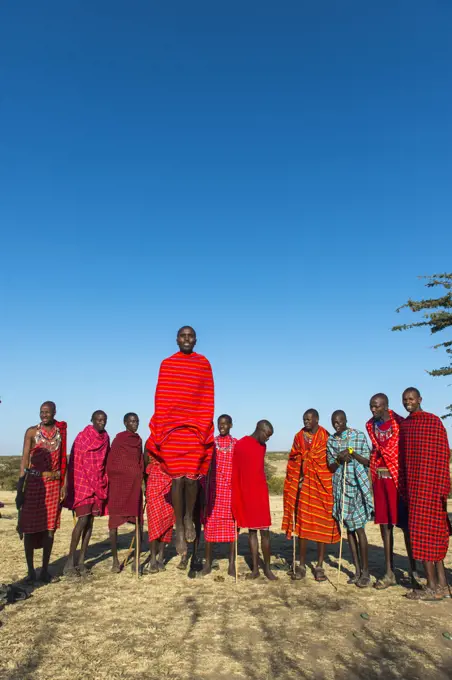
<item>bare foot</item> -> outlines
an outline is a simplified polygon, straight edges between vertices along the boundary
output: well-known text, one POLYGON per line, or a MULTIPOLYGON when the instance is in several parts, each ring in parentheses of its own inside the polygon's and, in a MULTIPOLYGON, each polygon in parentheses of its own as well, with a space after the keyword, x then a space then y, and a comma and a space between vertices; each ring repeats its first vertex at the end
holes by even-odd
POLYGON ((211 573, 212 569, 212 567, 210 563, 206 562, 203 567, 199 574, 202 577, 206 576, 211 573))
POLYGON ((162 559, 157 561, 158 570, 161 571, 166 571, 166 567, 163 558, 162 559))
POLYGON ((56 578, 52 578, 51 574, 47 570, 41 569, 39 580, 41 582, 47 584, 51 583, 56 581, 56 578))
POLYGON ((235 563, 229 563, 228 572, 227 572, 230 577, 235 577, 235 563))
POLYGON ((181 558, 179 563, 177 566, 178 569, 182 570, 186 570, 188 566, 188 555, 189 554, 185 553, 181 555, 181 558))
POLYGON ((245 578, 248 580, 252 580, 256 579, 260 577, 260 573, 259 570, 254 571, 254 570, 247 574, 245 578))
POLYGON ((196 538, 196 529, 193 520, 190 516, 186 515, 184 518, 185 540, 190 543, 194 542, 196 538))
POLYGON ((37 581, 36 572, 33 568, 33 570, 29 571, 27 576, 24 580, 24 583, 28 585, 34 585, 37 581))
POLYGON ((272 581, 277 580, 278 580, 278 578, 272 571, 269 567, 264 567, 264 574, 268 580, 272 581))
POLYGON ((90 576, 91 574, 90 570, 88 569, 84 563, 80 563, 76 568, 77 571, 80 576, 84 578, 90 576))
POLYGON ((68 560, 65 565, 63 569, 63 575, 66 576, 79 576, 78 572, 72 560, 68 560))
POLYGON ((111 568, 111 572, 114 573, 120 573, 121 569, 120 565, 118 560, 114 560, 111 568))
POLYGON ((184 527, 183 525, 181 526, 176 526, 176 550, 178 554, 183 555, 187 552, 187 546, 184 527))
POLYGON ((306 566, 301 564, 298 566, 296 566, 294 572, 292 576, 292 580, 301 580, 306 577, 306 566))
POLYGON ((151 559, 149 563, 149 567, 148 570, 149 574, 155 574, 159 572, 159 568, 158 561, 155 559, 151 559))
POLYGON ((356 574, 348 579, 347 584, 352 585, 357 585, 355 584, 359 581, 361 574, 356 573, 356 574))

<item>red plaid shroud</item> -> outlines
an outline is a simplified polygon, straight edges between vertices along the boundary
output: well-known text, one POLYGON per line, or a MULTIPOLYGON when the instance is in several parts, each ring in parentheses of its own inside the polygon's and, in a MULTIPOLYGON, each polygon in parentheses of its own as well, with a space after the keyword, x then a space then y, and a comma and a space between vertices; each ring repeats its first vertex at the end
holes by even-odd
POLYGON ((447 553, 451 529, 446 508, 447 499, 450 489, 450 470, 449 466, 450 452, 446 431, 440 419, 433 414, 419 411, 409 415, 400 425, 400 461, 403 468, 403 493, 408 505, 408 523, 414 559, 432 562, 442 561, 447 553))
POLYGON ((389 410, 391 424, 392 436, 383 444, 376 439, 374 428, 374 420, 372 417, 365 425, 373 446, 370 461, 370 469, 373 483, 374 485, 377 477, 378 457, 383 457, 386 466, 391 474, 393 480, 397 489, 399 490, 399 437, 400 425, 404 419, 393 411, 389 410))
POLYGON ((96 514, 105 515, 108 484, 107 475, 105 469, 107 456, 110 446, 109 436, 106 431, 99 433, 92 425, 88 425, 85 429, 78 434, 73 445, 68 468, 68 491, 65 506, 74 510, 79 507, 86 505, 92 505, 96 514))
POLYGON ((204 517, 204 537, 207 542, 234 542, 236 537, 235 524, 231 509, 232 498, 232 462, 236 439, 229 435, 225 436, 219 436, 215 437, 215 447, 208 478, 206 506, 204 517))
POLYGON ((149 537, 149 541, 155 540, 159 540, 166 543, 170 543, 172 538, 173 526, 175 522, 175 517, 171 499, 172 478, 160 469, 160 465, 153 460, 148 466, 146 471, 148 475, 146 489, 148 533, 149 537))
POLYGON ((63 483, 66 469, 66 447, 67 425, 64 421, 56 421, 55 426, 60 436, 60 444, 57 449, 52 451, 52 447, 49 441, 40 437, 40 426, 38 426, 35 438, 36 445, 30 450, 30 457, 29 468, 39 472, 60 471, 60 479, 53 480, 31 474, 27 475, 24 504, 20 513, 20 528, 23 534, 36 534, 47 531, 54 531, 59 528, 61 511, 60 502, 60 490, 63 483))

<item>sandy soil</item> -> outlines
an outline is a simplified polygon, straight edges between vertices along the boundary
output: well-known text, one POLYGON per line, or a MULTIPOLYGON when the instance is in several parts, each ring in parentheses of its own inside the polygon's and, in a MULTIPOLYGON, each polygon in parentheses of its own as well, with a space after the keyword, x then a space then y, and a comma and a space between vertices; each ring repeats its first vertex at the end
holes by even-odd
MULTIPOLYGON (((237 585, 226 575, 226 550, 220 552, 219 569, 203 580, 187 578, 187 574, 176 569, 177 560, 173 547, 167 552, 167 572, 135 579, 128 569, 120 575, 111 574, 106 520, 96 520, 89 560, 93 575, 86 579, 66 580, 35 589, 30 599, 6 607, 0 614, 0 680, 74 680, 135 679, 220 680, 245 678, 255 680, 303 678, 316 679, 444 679, 452 677, 452 643, 442 633, 452 633, 452 600, 415 604, 402 597, 406 591, 402 585, 380 592, 345 585, 345 576, 336 591, 338 547, 331 551, 326 569, 330 582, 317 584, 309 571, 304 582, 292 582, 285 573, 292 552, 291 543, 278 533, 282 511, 282 498, 272 497, 274 565, 278 568, 279 581, 271 584, 263 578, 253 584, 242 579, 248 568, 242 556, 248 556, 246 534, 240 539, 240 580, 237 585)), ((0 582, 16 582, 25 575, 24 549, 15 532, 16 517, 12 493, 2 492, 2 499, 6 504, 0 524, 0 582)), ((54 574, 61 574, 72 528, 72 515, 64 510, 61 530, 57 533, 51 569, 54 574)), ((381 574, 383 557, 378 528, 368 525, 372 576, 381 574)), ((398 577, 402 579, 407 566, 400 532, 396 532, 396 564, 398 577)), ((125 556, 132 532, 125 528, 119 544, 125 556)), ((446 563, 452 582, 452 560, 450 555, 446 563)), ((345 547, 345 568, 350 570, 349 553, 345 547)))

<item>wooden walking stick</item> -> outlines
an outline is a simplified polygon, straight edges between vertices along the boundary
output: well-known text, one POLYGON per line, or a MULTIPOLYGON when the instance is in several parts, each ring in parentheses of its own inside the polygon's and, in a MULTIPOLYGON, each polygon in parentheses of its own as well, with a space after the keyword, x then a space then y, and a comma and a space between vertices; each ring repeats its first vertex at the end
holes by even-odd
POLYGON ((238 530, 237 523, 235 520, 235 584, 239 583, 238 582, 238 530))
POLYGON ((292 539, 293 543, 293 559, 292 570, 294 577, 295 575, 296 559, 296 547, 295 526, 295 511, 294 509, 293 516, 292 539))
POLYGON ((339 558, 338 581, 338 586, 340 579, 341 572, 342 552, 343 537, 344 521, 344 515, 345 495, 346 483, 347 461, 344 462, 343 479, 342 501, 341 506, 341 519, 340 528, 341 532, 340 545, 339 558))
POLYGON ((141 548, 140 542, 141 544, 140 537, 140 528, 139 517, 136 517, 136 523, 135 536, 136 540, 135 563, 135 573, 137 581, 139 577, 140 550, 141 548))

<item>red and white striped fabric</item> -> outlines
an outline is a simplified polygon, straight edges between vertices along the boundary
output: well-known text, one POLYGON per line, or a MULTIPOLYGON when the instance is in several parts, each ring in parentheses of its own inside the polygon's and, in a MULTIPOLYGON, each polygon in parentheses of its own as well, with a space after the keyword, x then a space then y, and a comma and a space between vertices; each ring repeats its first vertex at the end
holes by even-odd
POLYGON ((209 542, 230 542, 235 541, 235 524, 231 509, 232 495, 232 462, 235 444, 237 440, 228 434, 227 436, 216 436, 215 441, 215 447, 208 478, 206 505, 204 520, 204 539, 209 542))
POLYGON ((146 490, 146 496, 147 504, 146 508, 147 516, 149 541, 155 540, 159 540, 166 543, 170 543, 172 538, 173 526, 175 522, 175 517, 171 499, 172 478, 160 469, 159 465, 154 462, 149 464, 146 471, 148 475, 146 490))

